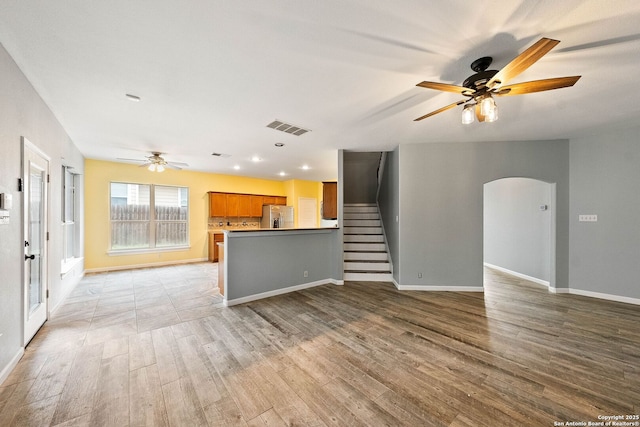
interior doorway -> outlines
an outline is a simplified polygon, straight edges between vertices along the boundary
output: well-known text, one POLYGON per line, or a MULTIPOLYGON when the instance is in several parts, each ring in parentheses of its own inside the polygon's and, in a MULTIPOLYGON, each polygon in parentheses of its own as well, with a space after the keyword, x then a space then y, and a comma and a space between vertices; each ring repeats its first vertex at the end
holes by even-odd
POLYGON ((493 268, 508 274, 546 286, 551 290, 555 290, 555 248, 556 244, 555 227, 555 215, 556 197, 555 184, 528 178, 513 177, 500 179, 484 184, 483 199, 483 258, 484 266, 493 268))
POLYGON ((48 280, 47 268, 48 254, 47 250, 48 220, 48 193, 49 157, 23 137, 22 146, 22 170, 24 254, 23 287, 23 322, 23 344, 26 346, 47 319, 48 313, 48 280))

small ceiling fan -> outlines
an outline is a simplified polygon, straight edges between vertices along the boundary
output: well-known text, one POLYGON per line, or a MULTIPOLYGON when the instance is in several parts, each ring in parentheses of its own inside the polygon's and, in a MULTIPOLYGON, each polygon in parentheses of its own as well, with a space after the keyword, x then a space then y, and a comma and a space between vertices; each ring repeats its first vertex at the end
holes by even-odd
POLYGON ((165 168, 180 170, 184 167, 188 167, 188 163, 176 162, 168 162, 162 157, 160 152, 152 152, 152 156, 147 156, 145 160, 119 158, 119 160, 134 162, 143 162, 139 167, 147 167, 151 171, 163 172, 165 168))
POLYGON ((492 122, 498 119, 498 110, 492 96, 511 96, 557 89, 572 86, 579 80, 581 76, 575 76, 545 79, 505 85, 509 81, 524 71, 549 52, 560 41, 542 37, 540 40, 528 48, 500 70, 487 70, 492 61, 492 57, 484 57, 477 59, 470 66, 476 73, 466 79, 461 86, 444 83, 424 81, 416 85, 420 87, 457 93, 467 98, 446 106, 422 116, 413 121, 419 121, 460 105, 465 104, 462 115, 462 123, 467 124, 472 123, 476 117, 479 122, 492 122))

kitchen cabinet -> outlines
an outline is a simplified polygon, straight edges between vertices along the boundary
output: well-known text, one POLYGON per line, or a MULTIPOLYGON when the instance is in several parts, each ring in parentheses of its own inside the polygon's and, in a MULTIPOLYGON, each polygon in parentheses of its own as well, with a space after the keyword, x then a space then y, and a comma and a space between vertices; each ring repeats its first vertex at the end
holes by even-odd
POLYGON ((218 243, 224 243, 224 233, 215 233, 209 232, 208 248, 209 250, 208 258, 210 262, 218 262, 219 258, 218 243))
POLYGON ((262 217, 262 207, 264 203, 264 197, 260 195, 250 195, 250 217, 262 217))
POLYGON ((238 217, 251 217, 251 196, 244 194, 238 194, 238 217))
POLYGON ((209 192, 210 213, 210 217, 222 218, 226 217, 231 218, 260 218, 262 215, 262 205, 287 205, 287 196, 273 196, 250 194, 209 192))
POLYGON ((323 195, 322 214, 322 218, 328 220, 332 220, 337 219, 337 182, 323 182, 323 195))
POLYGON ((239 217, 239 194, 226 194, 226 217, 239 217))
POLYGON ((210 217, 225 217, 227 214, 227 210, 226 206, 227 202, 226 193, 219 193, 209 192, 210 210, 210 217))

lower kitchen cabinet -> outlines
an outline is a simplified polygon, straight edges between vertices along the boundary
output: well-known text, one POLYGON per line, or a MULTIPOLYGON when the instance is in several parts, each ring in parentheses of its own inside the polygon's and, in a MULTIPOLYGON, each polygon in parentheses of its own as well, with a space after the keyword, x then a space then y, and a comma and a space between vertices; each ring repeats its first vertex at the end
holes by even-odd
POLYGON ((217 243, 221 243, 224 242, 224 233, 217 233, 209 232, 208 247, 209 251, 208 258, 210 262, 218 262, 219 258, 219 254, 218 247, 217 243))

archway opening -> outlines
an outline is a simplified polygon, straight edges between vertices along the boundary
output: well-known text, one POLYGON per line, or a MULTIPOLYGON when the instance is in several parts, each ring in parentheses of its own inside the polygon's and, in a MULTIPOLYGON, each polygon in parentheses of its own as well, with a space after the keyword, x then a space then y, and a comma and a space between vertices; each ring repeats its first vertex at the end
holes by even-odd
POLYGON ((500 179, 484 184, 483 199, 483 260, 484 266, 518 278, 527 280, 555 290, 555 184, 534 179, 513 177, 500 179))

